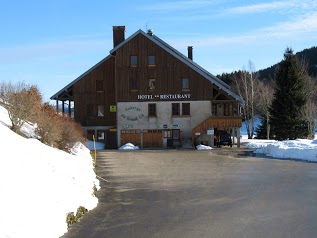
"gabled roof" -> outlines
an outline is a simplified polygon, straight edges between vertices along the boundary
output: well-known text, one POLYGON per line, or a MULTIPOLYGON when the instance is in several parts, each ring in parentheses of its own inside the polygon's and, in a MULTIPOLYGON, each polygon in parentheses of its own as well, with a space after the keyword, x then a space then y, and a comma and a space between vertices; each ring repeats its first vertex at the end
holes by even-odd
POLYGON ((96 68, 107 60, 112 56, 110 55, 107 56, 107 57, 103 59, 91 68, 78 77, 74 80, 59 91, 51 97, 49 98, 52 100, 58 99, 59 95, 60 95, 66 91, 69 91, 75 83, 82 79, 85 76, 96 68))
POLYGON ((118 50, 120 48, 132 39, 139 34, 141 34, 162 48, 181 61, 214 84, 220 89, 237 100, 241 103, 243 104, 245 102, 241 98, 230 90, 230 86, 218 78, 216 77, 206 70, 178 51, 174 48, 158 37, 153 35, 146 34, 145 32, 140 29, 132 35, 118 45, 110 51, 111 54, 118 50))
POLYGON ((145 32, 141 30, 136 31, 135 33, 119 44, 110 51, 110 55, 103 59, 94 66, 81 75, 66 86, 51 97, 50 99, 58 99, 58 96, 64 92, 70 90, 73 85, 93 70, 108 59, 116 51, 136 36, 140 34, 152 41, 166 51, 175 57, 201 75, 217 86, 221 90, 231 96, 242 104, 244 103, 243 99, 242 99, 237 95, 230 90, 230 86, 194 62, 190 59, 162 40, 158 37, 153 35, 146 34, 145 32))

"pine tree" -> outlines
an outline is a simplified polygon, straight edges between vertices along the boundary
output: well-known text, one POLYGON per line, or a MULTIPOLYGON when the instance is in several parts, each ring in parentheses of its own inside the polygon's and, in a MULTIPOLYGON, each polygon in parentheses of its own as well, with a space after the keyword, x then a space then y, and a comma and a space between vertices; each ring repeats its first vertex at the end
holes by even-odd
POLYGON ((304 79, 303 70, 301 69, 300 62, 294 54, 292 49, 287 48, 284 54, 284 60, 279 63, 275 76, 276 82, 276 89, 270 110, 270 122, 273 133, 278 140, 302 138, 307 137, 307 128, 303 115, 304 108, 307 101, 307 96, 304 89, 304 79))
POLYGON ((256 139, 268 139, 267 122, 267 121, 266 117, 261 117, 261 122, 258 126, 255 131, 256 133, 256 139))

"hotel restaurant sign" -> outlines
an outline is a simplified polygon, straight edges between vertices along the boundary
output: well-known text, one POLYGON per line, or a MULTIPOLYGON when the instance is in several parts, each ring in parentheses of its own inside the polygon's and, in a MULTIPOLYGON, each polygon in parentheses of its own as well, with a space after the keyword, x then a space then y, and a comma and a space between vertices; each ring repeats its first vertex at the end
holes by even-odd
POLYGON ((189 99, 191 98, 191 94, 162 94, 158 95, 138 95, 137 99, 140 100, 153 100, 157 99, 164 100, 172 100, 185 99, 189 99))

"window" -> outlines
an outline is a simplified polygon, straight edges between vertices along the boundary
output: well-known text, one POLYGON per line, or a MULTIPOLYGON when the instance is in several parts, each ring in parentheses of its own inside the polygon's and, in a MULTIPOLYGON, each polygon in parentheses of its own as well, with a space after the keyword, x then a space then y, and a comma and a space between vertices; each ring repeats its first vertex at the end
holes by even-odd
POLYGON ((224 104, 224 114, 225 116, 229 116, 233 114, 231 112, 232 110, 232 105, 230 104, 224 104))
POLYGON ((149 56, 148 57, 148 65, 150 66, 154 66, 155 64, 155 56, 151 55, 149 56))
POLYGON ((87 116, 92 117, 90 116, 94 116, 93 104, 92 106, 92 104, 88 104, 86 107, 87 116))
POLYGON ((217 116, 217 104, 212 104, 212 114, 213 116, 217 116))
POLYGON ((105 131, 103 130, 97 130, 97 139, 100 140, 104 140, 105 138, 105 131))
POLYGON ((149 88, 150 90, 154 90, 155 88, 155 79, 149 79, 149 88))
POLYGON ((180 115, 180 104, 178 103, 172 103, 172 116, 180 115))
POLYGON ((183 78, 182 81, 182 90, 189 90, 189 79, 187 78, 183 78))
POLYGON ((156 104, 148 104, 148 116, 151 117, 156 117, 156 104))
POLYGON ((171 130, 163 130, 163 134, 164 138, 171 138, 171 130))
POLYGON ((96 91, 99 92, 103 92, 104 90, 104 81, 102 80, 96 80, 96 91))
POLYGON ((98 117, 104 117, 104 106, 102 105, 98 105, 98 114, 97 112, 98 117))
POLYGON ((135 79, 131 79, 130 82, 130 89, 133 90, 137 90, 137 80, 135 79))
POLYGON ((130 63, 132 67, 136 67, 138 63, 138 59, 136 55, 132 55, 130 59, 130 63))
POLYGON ((190 115, 190 103, 182 103, 182 115, 190 115))

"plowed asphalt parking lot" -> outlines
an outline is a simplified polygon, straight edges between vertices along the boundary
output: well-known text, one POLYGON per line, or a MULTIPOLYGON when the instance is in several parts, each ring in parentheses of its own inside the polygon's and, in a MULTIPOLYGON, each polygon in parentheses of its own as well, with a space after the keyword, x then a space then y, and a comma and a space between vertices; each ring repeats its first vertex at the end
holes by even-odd
POLYGON ((63 238, 197 238, 223 237, 227 238, 236 237, 254 238, 269 237, 292 237, 296 238, 317 237, 317 164, 302 162, 248 157, 249 151, 236 148, 223 148, 210 151, 184 150, 130 151, 98 151, 97 174, 110 182, 101 181, 101 189, 98 193, 99 203, 97 207, 84 216, 80 222, 72 226, 63 238))

